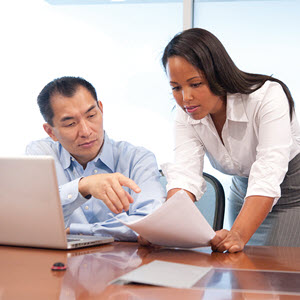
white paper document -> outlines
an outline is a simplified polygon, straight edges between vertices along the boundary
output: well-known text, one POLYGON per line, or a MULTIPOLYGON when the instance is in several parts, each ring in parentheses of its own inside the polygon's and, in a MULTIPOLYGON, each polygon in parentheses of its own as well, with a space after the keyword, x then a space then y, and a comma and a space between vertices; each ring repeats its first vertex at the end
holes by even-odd
POLYGON ((156 260, 148 264, 142 266, 118 278, 111 282, 113 284, 126 284, 135 283, 153 285, 169 287, 178 288, 190 288, 203 277, 213 268, 209 267, 202 267, 184 264, 168 262, 156 260))
POLYGON ((129 223, 121 222, 136 232, 151 243, 158 245, 170 247, 189 248, 194 248, 209 245, 209 241, 215 236, 215 232, 189 197, 185 191, 181 190, 170 198, 159 208, 151 214, 137 221, 129 223))

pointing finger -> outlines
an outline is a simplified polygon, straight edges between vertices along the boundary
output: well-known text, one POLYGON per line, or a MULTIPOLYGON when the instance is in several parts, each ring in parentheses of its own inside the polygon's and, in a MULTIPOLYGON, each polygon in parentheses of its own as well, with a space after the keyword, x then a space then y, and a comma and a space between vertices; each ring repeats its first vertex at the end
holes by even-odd
POLYGON ((128 178, 121 174, 120 173, 119 181, 122 186, 125 186, 131 189, 136 193, 140 193, 141 191, 140 187, 132 180, 128 178))

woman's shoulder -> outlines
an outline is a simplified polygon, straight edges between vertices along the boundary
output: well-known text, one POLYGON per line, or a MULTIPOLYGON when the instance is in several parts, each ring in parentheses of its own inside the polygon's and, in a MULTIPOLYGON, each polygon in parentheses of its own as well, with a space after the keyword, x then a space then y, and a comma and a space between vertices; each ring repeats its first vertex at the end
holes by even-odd
POLYGON ((261 101, 273 98, 273 96, 276 96, 277 98, 282 96, 286 98, 284 91, 280 83, 273 81, 267 80, 264 84, 253 92, 248 95, 243 94, 242 97, 251 99, 253 101, 261 101))
POLYGON ((256 115, 261 112, 267 110, 271 111, 275 109, 278 110, 285 110, 288 114, 288 103, 287 98, 283 89, 281 85, 277 82, 270 81, 266 81, 263 85, 253 92, 249 94, 240 94, 240 93, 228 95, 227 100, 227 113, 234 119, 237 115, 241 119, 241 115, 246 116, 251 119, 256 115))

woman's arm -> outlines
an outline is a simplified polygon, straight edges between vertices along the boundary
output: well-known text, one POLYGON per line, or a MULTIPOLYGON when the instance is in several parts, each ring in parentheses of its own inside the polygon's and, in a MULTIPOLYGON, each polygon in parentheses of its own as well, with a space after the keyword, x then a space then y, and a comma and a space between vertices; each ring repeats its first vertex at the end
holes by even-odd
POLYGON ((243 206, 232 227, 230 231, 224 230, 224 229, 216 232, 216 235, 211 242, 212 250, 215 251, 222 252, 226 251, 231 252, 236 252, 241 251, 260 225, 264 220, 268 214, 273 204, 274 198, 262 196, 250 196, 246 198, 243 206))
MULTIPOLYGON (((202 176, 204 157, 205 153, 203 144, 192 125, 189 122, 187 114, 179 107, 177 107, 177 114, 174 127, 175 131, 174 163, 166 163, 161 165, 163 172, 166 177, 168 183, 167 187, 167 191, 183 189, 194 195, 196 199, 200 199, 204 192, 206 186, 205 181, 202 176)), ((170 194, 168 194, 168 198, 176 192, 174 191, 170 194)))
POLYGON ((256 148, 257 153, 255 162, 251 166, 246 197, 243 206, 230 231, 224 230, 218 231, 215 237, 211 242, 212 250, 221 252, 225 251, 234 252, 241 251, 254 233, 267 216, 271 209, 281 195, 280 185, 283 180, 288 168, 292 141, 292 137, 288 102, 285 94, 280 85, 275 83, 268 83, 260 94, 261 102, 257 107, 257 111, 253 117, 254 125, 256 124, 256 129, 258 137, 258 144, 256 148))
MULTIPOLYGON (((180 188, 177 188, 169 190, 167 194, 167 199, 165 200, 167 200, 171 197, 177 192, 181 190, 180 188)), ((197 201, 196 200, 195 195, 190 192, 186 190, 183 190, 186 192, 193 202, 197 201)))

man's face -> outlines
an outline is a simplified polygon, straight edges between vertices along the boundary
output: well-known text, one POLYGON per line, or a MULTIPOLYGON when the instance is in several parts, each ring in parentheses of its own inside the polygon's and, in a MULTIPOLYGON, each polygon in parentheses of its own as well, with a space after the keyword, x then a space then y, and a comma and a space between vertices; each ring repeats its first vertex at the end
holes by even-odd
POLYGON ((99 107, 91 94, 86 88, 79 86, 73 97, 66 97, 58 94, 51 97, 51 105, 54 114, 52 127, 49 123, 44 124, 44 128, 48 135, 55 141, 59 141, 64 148, 82 165, 85 167, 87 163, 96 157, 102 146, 104 138, 103 123, 103 110, 102 103, 98 101, 99 107))

